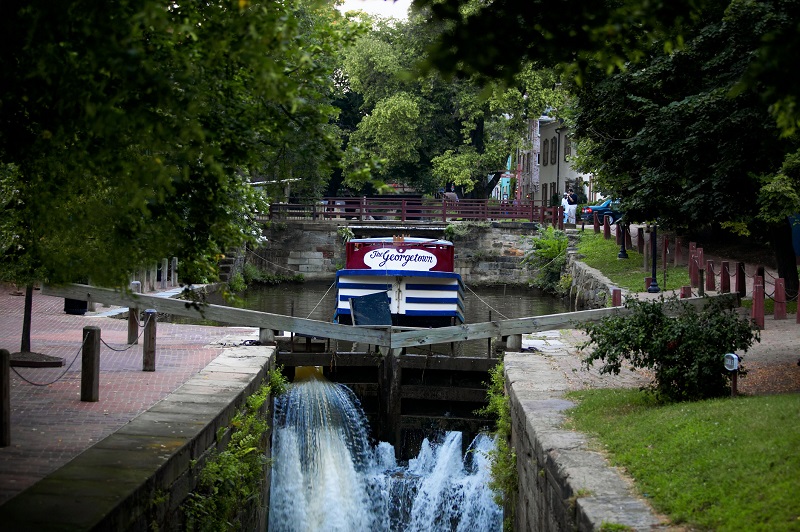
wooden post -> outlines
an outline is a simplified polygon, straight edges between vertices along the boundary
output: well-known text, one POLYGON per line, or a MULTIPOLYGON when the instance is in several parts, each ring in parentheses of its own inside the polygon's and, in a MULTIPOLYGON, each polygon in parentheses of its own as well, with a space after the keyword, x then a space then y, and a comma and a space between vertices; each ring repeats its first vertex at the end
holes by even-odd
POLYGON ((689 242, 689 254, 688 271, 690 279, 690 284, 693 288, 697 287, 696 272, 696 267, 697 265, 696 260, 697 256, 696 252, 697 246, 695 242, 689 242))
POLYGON ((680 298, 691 298, 692 296, 692 290, 691 286, 683 286, 682 288, 681 286, 680 298))
POLYGON ((628 230, 624 232, 626 241, 626 245, 627 249, 633 249, 632 241, 632 237, 630 229, 630 225, 628 225, 627 228, 628 230))
POLYGON ((157 311, 154 309, 147 309, 144 313, 144 319, 145 321, 143 339, 143 371, 155 371, 156 359, 156 335, 157 311))
POLYGON ((652 283, 652 277, 648 277, 650 276, 646 277, 645 278, 645 291, 649 288, 652 283))
POLYGON ((600 224, 598 214, 599 213, 595 212, 593 214, 593 222, 594 230, 595 234, 600 233, 600 224))
POLYGON ((745 264, 742 262, 737 262, 736 267, 736 290, 740 297, 746 297, 746 279, 745 264))
POLYGON ((101 329, 96 326, 86 326, 83 330, 83 339, 81 369, 81 383, 80 400, 83 402, 95 402, 99 401, 99 381, 101 329))
POLYGON ((702 298, 705 294, 705 269, 698 268, 697 273, 698 271, 698 295, 702 298))
POLYGON ((265 328, 259 328, 259 343, 262 345, 274 345, 276 333, 277 331, 271 329, 265 328))
MULTIPOLYGON (((622 306, 622 304, 621 289, 617 288, 613 288, 615 289, 612 289, 612 305, 613 307, 617 307, 622 306)), ((646 285, 649 286, 649 283, 646 285)))
POLYGON ((522 346, 522 334, 515 334, 507 336, 506 345, 506 352, 521 352, 522 346))
POLYGON ((176 256, 171 259, 170 280, 170 287, 174 287, 178 285, 178 281, 177 268, 178 260, 176 256))
POLYGON ((706 264, 706 278, 705 287, 707 291, 714 291, 716 288, 714 267, 713 266, 713 261, 707 259, 706 264))
POLYGON ((168 263, 168 259, 164 258, 162 261, 161 275, 160 288, 164 291, 168 285, 167 281, 168 267, 169 269, 168 263))
MULTIPOLYGON (((128 313, 128 335, 127 342, 130 346, 138 343, 139 329, 139 308, 130 305, 128 313)), ((134 293, 141 293, 141 283, 138 281, 134 281, 130 283, 130 290, 134 293)))
POLYGON ((682 261, 682 252, 681 241, 679 237, 676 237, 675 241, 674 266, 678 266, 682 261))
POLYGON ((764 329, 764 282, 762 276, 756 276, 754 280, 751 317, 758 328, 762 330, 764 329))
POLYGON ((779 320, 786 319, 787 315, 786 306, 785 281, 782 277, 775 280, 774 299, 774 319, 779 320))
POLYGON ((724 294, 730 292, 730 276, 729 261, 722 261, 721 265, 720 278, 720 292, 724 294))
POLYGON ((557 223, 558 229, 563 231, 564 229, 564 210, 563 206, 559 206, 557 211, 557 218, 558 216, 557 223))
POLYGON ((644 227, 637 227, 637 249, 638 253, 644 255, 645 251, 645 246, 644 227))
POLYGON ((4 349, 0 349, 0 447, 6 447, 11 444, 10 429, 10 352, 4 349))
POLYGON ((609 218, 608 216, 604 216, 603 223, 603 227, 604 239, 609 240, 610 238, 610 225, 609 218))

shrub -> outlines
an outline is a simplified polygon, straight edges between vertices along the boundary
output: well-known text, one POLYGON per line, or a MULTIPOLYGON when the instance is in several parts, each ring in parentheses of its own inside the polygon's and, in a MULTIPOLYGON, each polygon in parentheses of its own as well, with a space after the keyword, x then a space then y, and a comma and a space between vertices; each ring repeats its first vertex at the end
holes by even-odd
MULTIPOLYGON (((662 298, 651 301, 627 299, 624 306, 631 312, 604 318, 599 322, 582 326, 591 339, 579 347, 583 348, 594 345, 594 349, 582 362, 587 368, 601 360, 603 364, 599 372, 618 374, 623 363, 653 371, 653 380, 649 388, 662 400, 673 401, 697 400, 730 394, 729 372, 723 368, 723 354, 740 350, 746 351, 756 341, 760 341, 759 333, 748 319, 739 316, 729 303, 718 299, 710 300, 700 311, 688 303, 673 297, 666 300, 662 298), (674 317, 667 314, 667 309, 676 311, 674 317)), ((744 367, 740 365, 738 375, 745 375, 744 367)))
POLYGON ((247 289, 247 285, 245 279, 242 273, 236 272, 231 277, 228 282, 228 289, 232 292, 242 292, 247 289))
POLYGON ((569 243, 565 232, 548 227, 539 235, 532 238, 533 249, 525 254, 522 262, 533 268, 537 272, 530 283, 543 290, 553 293, 561 293, 559 286, 562 270, 566 263, 566 250, 569 243))

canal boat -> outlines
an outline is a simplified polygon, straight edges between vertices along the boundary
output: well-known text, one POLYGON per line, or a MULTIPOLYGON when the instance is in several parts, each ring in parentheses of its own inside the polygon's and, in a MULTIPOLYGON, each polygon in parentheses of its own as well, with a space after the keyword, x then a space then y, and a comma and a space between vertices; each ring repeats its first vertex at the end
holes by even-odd
POLYGON ((353 311, 357 315, 356 324, 363 324, 365 320, 373 324, 385 322, 390 318, 392 325, 415 327, 440 327, 464 323, 464 286, 459 274, 454 271, 454 248, 452 242, 446 240, 405 237, 379 237, 375 238, 352 239, 346 243, 346 264, 336 275, 337 304, 334 314, 334 322, 353 325, 353 311), (363 306, 366 320, 361 319, 354 303, 370 299, 374 301, 363 306), (386 313, 385 304, 389 303, 387 318, 374 321, 376 317, 386 313))

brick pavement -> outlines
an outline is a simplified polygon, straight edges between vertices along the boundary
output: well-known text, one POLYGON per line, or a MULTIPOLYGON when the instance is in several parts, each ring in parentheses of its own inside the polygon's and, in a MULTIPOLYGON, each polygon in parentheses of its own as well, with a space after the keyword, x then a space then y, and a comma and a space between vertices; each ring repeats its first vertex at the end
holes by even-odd
MULTIPOLYGON (((171 393, 222 353, 224 346, 245 337, 257 338, 257 330, 248 328, 234 328, 158 323, 156 372, 142 372, 142 349, 140 344, 127 349, 127 321, 88 313, 84 316, 67 315, 63 310, 63 299, 44 295, 34 290, 31 341, 31 351, 65 359, 64 366, 56 368, 13 367, 11 375, 11 445, 0 449, 0 504, 60 467, 89 447, 112 433, 171 393), (117 352, 101 344, 99 402, 80 402, 80 355, 83 326, 100 326, 102 340, 114 348, 127 350, 117 352)), ((25 297, 11 295, 12 287, 0 285, 0 347, 13 353, 19 351, 25 297)))

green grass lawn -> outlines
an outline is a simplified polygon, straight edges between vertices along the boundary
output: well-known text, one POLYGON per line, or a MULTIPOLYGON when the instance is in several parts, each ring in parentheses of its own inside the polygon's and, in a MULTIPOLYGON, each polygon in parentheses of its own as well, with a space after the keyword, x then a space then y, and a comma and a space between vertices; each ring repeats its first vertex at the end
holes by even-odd
MULTIPOLYGON (((643 266, 643 256, 634 249, 626 249, 629 259, 621 259, 617 257, 620 250, 620 245, 616 244, 615 236, 607 240, 603 237, 603 233, 596 233, 588 229, 580 233, 581 237, 578 246, 578 252, 584 256, 581 261, 590 266, 599 270, 618 286, 636 292, 645 292, 645 278, 651 276, 652 270, 650 264, 646 272, 643 266)), ((684 266, 675 267, 670 263, 667 267, 665 284, 663 264, 659 253, 657 268, 657 280, 659 287, 663 290, 677 289, 690 284, 688 268, 684 266)))
POLYGON ((570 427, 598 438, 613 464, 623 467, 635 479, 638 490, 659 511, 669 516, 675 524, 686 524, 694 528, 722 531, 765 531, 800 530, 800 394, 733 398, 663 405, 655 404, 647 393, 636 390, 609 390, 605 389, 569 393, 580 404, 569 413, 570 427))

